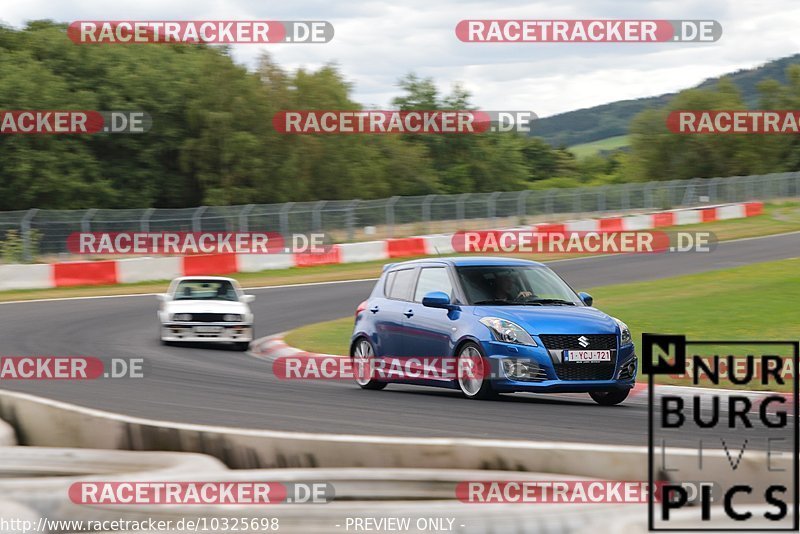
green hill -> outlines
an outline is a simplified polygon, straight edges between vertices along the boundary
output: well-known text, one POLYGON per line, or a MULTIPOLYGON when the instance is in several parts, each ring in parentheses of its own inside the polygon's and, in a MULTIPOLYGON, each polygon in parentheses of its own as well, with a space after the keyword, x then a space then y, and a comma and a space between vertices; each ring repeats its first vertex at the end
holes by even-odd
MULTIPOLYGON (((624 100, 598 106, 577 110, 540 119, 535 122, 531 134, 542 138, 553 146, 569 146, 582 144, 628 134, 629 121, 637 114, 648 107, 660 107, 668 103, 675 93, 670 93, 659 96, 629 100, 624 100)), ((758 107, 759 97, 756 84, 766 79, 775 79, 782 83, 787 83, 785 74, 786 68, 792 64, 800 64, 800 54, 772 61, 753 69, 743 69, 727 75, 741 91, 747 107, 758 107)), ((697 88, 709 88, 718 82, 720 78, 710 78, 699 84, 697 88)))

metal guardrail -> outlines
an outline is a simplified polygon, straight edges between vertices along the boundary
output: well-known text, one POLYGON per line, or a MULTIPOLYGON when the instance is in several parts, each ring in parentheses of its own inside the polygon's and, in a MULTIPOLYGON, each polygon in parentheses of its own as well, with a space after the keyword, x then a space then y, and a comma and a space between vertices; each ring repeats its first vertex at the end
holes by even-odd
POLYGON ((501 222, 516 224, 568 215, 577 216, 607 212, 664 209, 709 203, 738 202, 800 196, 800 172, 752 176, 666 181, 609 185, 594 187, 463 194, 396 197, 373 200, 338 200, 259 205, 215 206, 175 209, 140 209, 28 210, 0 212, 0 240, 8 239, 8 230, 17 231, 22 257, 29 261, 36 256, 66 253, 66 239, 72 232, 257 231, 279 232, 283 234, 321 232, 328 233, 336 242, 355 241, 431 233, 441 233, 501 222))

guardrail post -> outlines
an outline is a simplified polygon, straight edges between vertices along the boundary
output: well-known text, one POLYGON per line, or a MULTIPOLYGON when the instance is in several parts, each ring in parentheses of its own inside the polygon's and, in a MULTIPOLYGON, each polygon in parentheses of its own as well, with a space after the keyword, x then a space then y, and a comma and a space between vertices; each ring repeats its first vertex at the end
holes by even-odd
POLYGON ((81 232, 87 233, 91 231, 91 220, 98 210, 95 208, 89 208, 81 219, 81 232))
POLYGON ((354 231, 356 219, 355 212, 355 207, 359 204, 360 200, 356 199, 351 201, 347 208, 346 220, 347 236, 348 241, 352 242, 354 239, 354 231))
POLYGON ((143 214, 140 220, 140 230, 143 232, 150 232, 150 219, 155 210, 156 209, 151 207, 144 210, 143 214))
POLYGON ((470 193, 463 193, 458 196, 456 203, 456 217, 459 222, 463 224, 463 222, 465 219, 465 203, 467 199, 470 195, 470 193))
POLYGON ((653 182, 647 182, 644 187, 644 209, 653 209, 653 190, 655 186, 653 182))
POLYGON ((20 229, 22 240, 22 257, 25 262, 30 262, 32 259, 30 234, 31 232, 31 222, 40 209, 33 208, 28 210, 20 222, 20 229))
POLYGON ((606 197, 606 193, 608 186, 602 186, 598 189, 597 204, 597 211, 602 212, 606 211, 607 200, 606 197))
POLYGON ((193 232, 200 232, 202 227, 202 223, 200 219, 201 215, 209 208, 206 206, 197 207, 192 215, 192 228, 193 232))
POLYGON ((239 231, 245 232, 249 231, 249 223, 248 216, 251 211, 255 208, 255 204, 248 204, 243 207, 238 216, 239 220, 239 231))
POLYGON ((493 223, 496 222, 496 201, 497 197, 502 193, 499 192, 494 192, 489 194, 487 200, 487 214, 488 218, 492 220, 493 223))
POLYGON ((628 210, 630 205, 630 191, 633 184, 625 184, 622 186, 621 207, 622 210, 628 210))
POLYGON ((526 190, 519 193, 517 200, 517 204, 518 224, 524 224, 527 213, 527 200, 531 193, 532 195, 532 190, 526 190))
POLYGON ((432 194, 427 196, 423 199, 422 206, 422 220, 426 232, 430 232, 430 225, 431 211, 430 206, 433 200, 437 195, 432 194))
POLYGON ((312 212, 312 232, 321 232, 322 225, 321 212, 322 209, 327 202, 326 200, 320 200, 313 205, 312 212))
POLYGON ((398 196, 393 196, 387 200, 386 204, 385 211, 387 230, 389 237, 394 237, 395 213, 394 208, 396 204, 400 197, 398 196))
POLYGON ((548 215, 552 215, 553 211, 553 197, 555 194, 555 189, 548 189, 545 194, 545 213, 548 215))
POLYGON ((296 202, 286 202, 281 208, 279 212, 279 220, 281 232, 282 236, 287 240, 290 238, 289 225, 289 212, 291 208, 296 202))

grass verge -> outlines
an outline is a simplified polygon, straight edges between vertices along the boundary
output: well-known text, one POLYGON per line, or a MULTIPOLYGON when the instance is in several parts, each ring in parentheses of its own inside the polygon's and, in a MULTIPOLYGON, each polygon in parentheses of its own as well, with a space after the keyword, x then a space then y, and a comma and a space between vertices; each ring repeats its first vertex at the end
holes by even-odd
MULTIPOLYGON (((789 259, 652 281, 599 287, 591 290, 597 307, 607 313, 623 320, 628 324, 638 348, 642 332, 685 334, 689 340, 717 339, 732 340, 796 340, 800 338, 800 325, 797 321, 797 303, 800 299, 800 259, 789 259)), ((352 316, 341 319, 305 326, 290 332, 285 339, 291 345, 314 352, 346 354, 353 324, 352 316)), ((660 383, 685 384, 687 380, 665 377, 660 383)))

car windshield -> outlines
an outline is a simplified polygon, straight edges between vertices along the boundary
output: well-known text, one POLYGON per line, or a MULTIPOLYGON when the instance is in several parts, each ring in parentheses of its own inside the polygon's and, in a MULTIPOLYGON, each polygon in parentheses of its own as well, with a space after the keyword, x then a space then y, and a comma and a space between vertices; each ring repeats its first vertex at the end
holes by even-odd
POLYGON ((225 280, 185 280, 178 283, 173 300, 213 300, 234 301, 238 301, 238 296, 232 282, 225 280))
POLYGON ((573 290, 557 275, 547 267, 530 265, 492 265, 488 266, 463 266, 456 268, 469 305, 523 305, 540 306, 545 305, 582 306, 583 304, 573 290))

